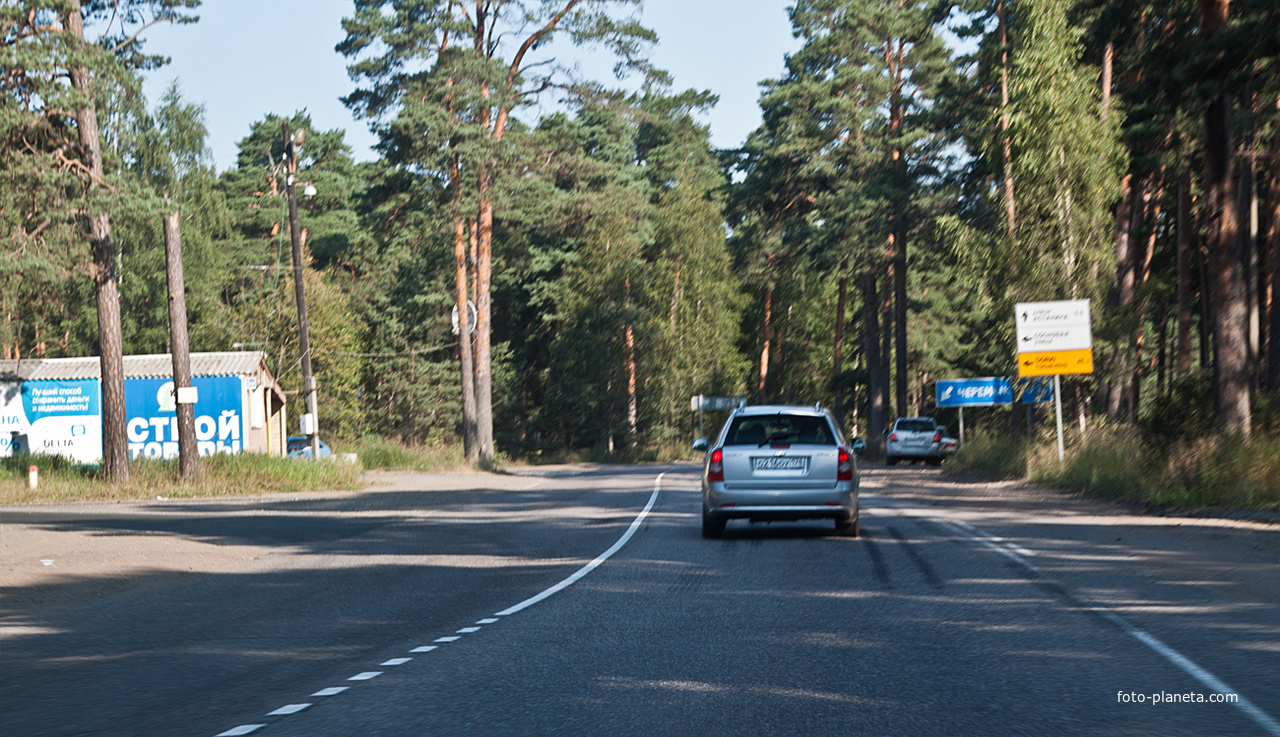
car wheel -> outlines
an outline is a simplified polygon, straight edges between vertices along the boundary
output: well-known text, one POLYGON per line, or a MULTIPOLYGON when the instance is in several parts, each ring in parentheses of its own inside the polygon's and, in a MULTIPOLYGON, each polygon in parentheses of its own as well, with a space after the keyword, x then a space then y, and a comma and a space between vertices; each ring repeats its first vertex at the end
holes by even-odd
POLYGON ((886 466, 893 466, 897 464, 899 459, 894 456, 886 456, 886 466))
POLYGON ((927 465, 934 467, 938 467, 942 465, 942 458, 933 458, 927 460, 927 465))
POLYGON ((708 514, 704 509, 702 520, 702 537, 710 539, 717 539, 722 536, 726 526, 727 520, 723 518, 718 518, 708 514))
POLYGON ((860 529, 860 516, 856 514, 850 518, 837 518, 835 522, 836 533, 841 536, 848 537, 858 537, 860 529))

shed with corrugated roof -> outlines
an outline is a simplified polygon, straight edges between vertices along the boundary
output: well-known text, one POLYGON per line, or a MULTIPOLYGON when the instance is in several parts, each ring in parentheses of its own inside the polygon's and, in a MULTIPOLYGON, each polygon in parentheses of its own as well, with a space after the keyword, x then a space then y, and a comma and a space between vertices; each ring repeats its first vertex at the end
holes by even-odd
MULTIPOLYGON (((101 459, 101 363, 98 357, 74 357, 0 362, 0 456, 16 452, 40 452, 66 455, 88 463, 101 459)), ((262 352, 209 352, 191 354, 192 384, 197 388, 196 415, 197 443, 201 454, 247 452, 283 456, 287 447, 286 395, 270 371, 262 352)), ((127 437, 131 457, 167 458, 177 455, 177 427, 172 376, 172 357, 168 354, 124 356, 127 437)))

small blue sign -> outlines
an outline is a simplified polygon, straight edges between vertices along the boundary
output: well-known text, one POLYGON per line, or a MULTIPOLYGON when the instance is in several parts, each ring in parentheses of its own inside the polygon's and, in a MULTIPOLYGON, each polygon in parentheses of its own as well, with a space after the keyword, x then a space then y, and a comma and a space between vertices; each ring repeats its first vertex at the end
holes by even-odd
MULTIPOLYGON (((1013 403, 1013 387, 1009 380, 1003 377, 987 377, 974 379, 939 380, 936 385, 937 407, 989 406, 1013 403)), ((1033 379, 1020 382, 1023 403, 1038 403, 1053 401, 1052 381, 1043 379, 1033 379)))

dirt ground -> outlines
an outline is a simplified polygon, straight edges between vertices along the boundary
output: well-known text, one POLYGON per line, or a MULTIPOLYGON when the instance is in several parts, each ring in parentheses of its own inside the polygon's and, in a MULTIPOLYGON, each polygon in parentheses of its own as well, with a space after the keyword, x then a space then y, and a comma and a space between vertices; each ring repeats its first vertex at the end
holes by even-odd
MULTIPOLYGON (((32 505, 0 507, 0 613, 63 604, 56 598, 74 590, 78 596, 102 596, 127 587, 135 581, 158 578, 151 573, 231 573, 275 551, 274 547, 229 543, 147 531, 114 531, 66 529, 75 525, 13 523, 14 513, 52 511, 62 514, 105 515, 141 515, 175 513, 195 505, 212 510, 235 507, 238 514, 253 514, 252 505, 268 505, 277 500, 310 500, 318 505, 355 503, 359 495, 387 491, 440 491, 445 498, 450 490, 474 488, 479 483, 497 488, 518 488, 531 482, 518 471, 514 474, 447 475, 389 472, 365 473, 366 488, 356 492, 320 492, 206 500, 160 498, 150 501, 32 505), (75 582, 75 587, 56 584, 75 582)), ((0 641, 19 632, 23 623, 0 621, 0 641)), ((556 470, 539 469, 540 476, 554 474, 556 470)))

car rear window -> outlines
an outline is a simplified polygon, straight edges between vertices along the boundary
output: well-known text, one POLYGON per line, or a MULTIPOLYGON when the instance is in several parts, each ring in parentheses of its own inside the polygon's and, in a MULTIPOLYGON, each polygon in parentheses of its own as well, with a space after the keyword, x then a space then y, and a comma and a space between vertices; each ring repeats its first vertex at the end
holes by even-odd
POLYGON ((835 441, 828 424, 825 418, 816 416, 778 414, 772 415, 739 416, 732 422, 724 445, 747 445, 758 446, 765 443, 778 444, 806 444, 835 445, 835 441))
POLYGON ((899 420, 897 424, 896 430, 906 432, 933 432, 936 428, 935 424, 927 420, 899 420))

